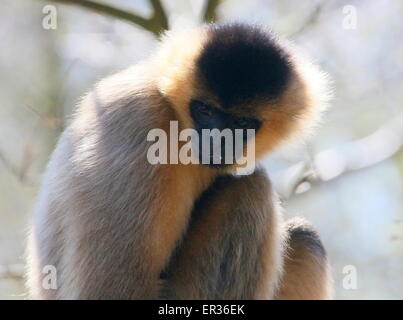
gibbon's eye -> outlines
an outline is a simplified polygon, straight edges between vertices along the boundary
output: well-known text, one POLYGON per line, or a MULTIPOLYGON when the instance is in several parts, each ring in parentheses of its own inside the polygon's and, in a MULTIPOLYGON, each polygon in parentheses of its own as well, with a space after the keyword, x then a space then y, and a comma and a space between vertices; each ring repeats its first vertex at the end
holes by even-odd
POLYGON ((241 117, 234 119, 234 127, 237 129, 253 129, 257 130, 260 126, 260 121, 256 119, 241 117))
POLYGON ((206 118, 211 117, 213 113, 213 112, 212 108, 205 104, 205 103, 198 101, 195 103, 198 114, 206 118))

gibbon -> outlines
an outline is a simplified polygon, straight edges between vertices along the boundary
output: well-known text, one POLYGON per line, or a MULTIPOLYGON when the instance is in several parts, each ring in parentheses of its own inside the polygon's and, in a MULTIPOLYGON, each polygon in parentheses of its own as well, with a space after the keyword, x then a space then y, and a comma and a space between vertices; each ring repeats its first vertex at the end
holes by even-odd
POLYGON ((237 166, 221 162, 217 164, 151 164, 146 155, 151 144, 146 137, 151 130, 157 128, 169 133, 170 121, 178 121, 179 130, 191 128, 200 133, 204 129, 255 129, 255 157, 259 159, 287 140, 304 136, 318 119, 326 103, 326 82, 323 74, 297 52, 293 47, 260 26, 234 23, 221 25, 209 24, 192 30, 166 33, 156 53, 135 66, 100 81, 80 102, 70 124, 62 134, 46 170, 33 217, 29 243, 28 283, 33 298, 40 299, 327 299, 331 297, 330 273, 325 251, 317 234, 306 220, 296 219, 283 223, 278 201, 265 172, 258 167, 251 175, 237 176, 233 172, 237 166), (53 266, 57 272, 57 287, 49 289, 43 287, 43 268, 53 266))

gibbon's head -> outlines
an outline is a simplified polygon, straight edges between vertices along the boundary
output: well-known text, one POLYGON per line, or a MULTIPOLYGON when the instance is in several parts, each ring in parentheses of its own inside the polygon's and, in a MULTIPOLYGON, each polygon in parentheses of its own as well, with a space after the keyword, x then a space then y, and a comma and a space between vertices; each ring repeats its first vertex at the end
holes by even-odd
POLYGON ((209 24, 198 29, 177 33, 167 34, 163 40, 161 48, 157 57, 158 83, 159 90, 170 102, 178 117, 181 129, 194 127, 199 133, 203 129, 255 129, 255 142, 256 158, 260 157, 290 137, 301 137, 312 127, 326 104, 325 80, 323 74, 296 53, 293 49, 268 31, 255 25, 239 24, 227 24, 221 25, 209 24))

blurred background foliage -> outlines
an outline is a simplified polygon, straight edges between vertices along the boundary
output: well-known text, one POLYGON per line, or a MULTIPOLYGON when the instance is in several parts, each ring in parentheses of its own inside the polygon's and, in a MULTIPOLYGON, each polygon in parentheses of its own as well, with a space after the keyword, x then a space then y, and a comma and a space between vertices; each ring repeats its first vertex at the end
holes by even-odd
POLYGON ((284 215, 290 217, 297 215, 307 217, 319 230, 332 264, 336 299, 403 299, 403 153, 401 149, 403 141, 403 20, 403 2, 398 0, 341 1, 254 0, 248 1, 234 0, 210 1, 200 0, 100 1, 94 6, 83 0, 27 1, 3 0, 0 5, 0 37, 2 41, 0 58, 0 299, 26 299, 23 276, 26 231, 41 178, 50 154, 78 99, 99 79, 147 57, 157 44, 158 33, 167 28, 183 28, 199 24, 204 20, 257 22, 269 26, 279 34, 288 38, 318 63, 332 76, 334 92, 332 106, 315 136, 305 143, 284 148, 269 156, 264 162, 270 173, 285 208, 284 215), (357 269, 357 288, 352 290, 343 289, 343 268, 349 264, 357 269), (45 5, 54 5, 57 10, 57 29, 43 29, 44 10, 45 5), (355 29, 344 28, 345 6, 353 6, 357 14, 357 25, 355 29))

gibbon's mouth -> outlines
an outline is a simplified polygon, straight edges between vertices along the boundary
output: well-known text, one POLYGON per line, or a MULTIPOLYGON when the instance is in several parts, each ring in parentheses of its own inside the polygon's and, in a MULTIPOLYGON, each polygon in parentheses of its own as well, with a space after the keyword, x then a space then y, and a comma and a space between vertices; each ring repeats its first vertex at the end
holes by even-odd
MULTIPOLYGON (((230 147, 224 143, 225 139, 220 139, 222 140, 218 143, 222 145, 218 149, 216 144, 215 146, 212 139, 210 142, 205 148, 203 144, 199 145, 198 154, 199 163, 201 164, 215 169, 226 168, 238 163, 241 157, 243 157, 245 153, 245 145, 238 150, 235 146, 234 141, 230 147)), ((241 161, 244 162, 244 160, 241 161)))
POLYGON ((232 165, 230 164, 221 163, 219 164, 210 163, 208 164, 202 164, 205 165, 211 168, 215 169, 219 169, 226 168, 232 165))
POLYGON ((217 157, 211 156, 208 158, 209 162, 203 161, 202 156, 200 156, 199 159, 200 164, 203 165, 207 166, 211 168, 217 169, 224 168, 231 166, 234 163, 225 163, 225 157, 219 156, 217 157))

